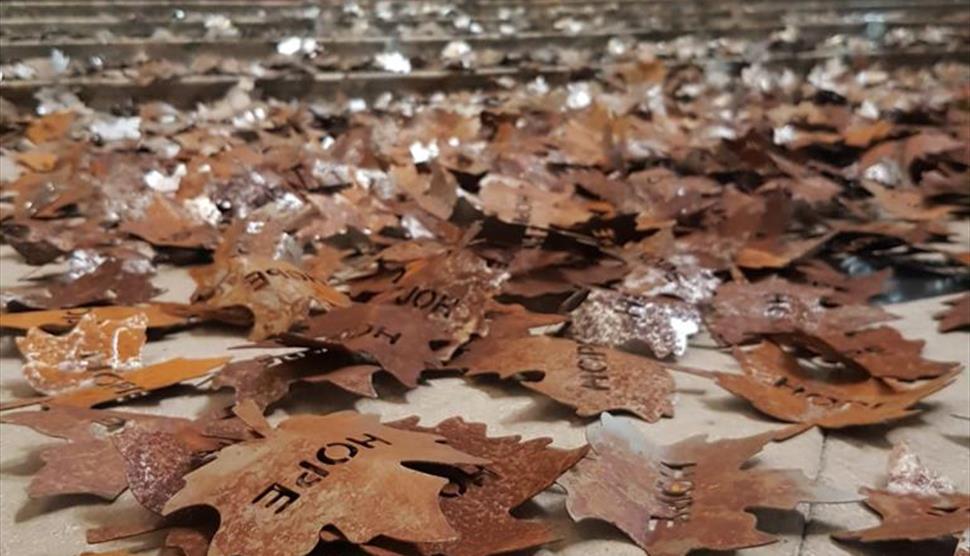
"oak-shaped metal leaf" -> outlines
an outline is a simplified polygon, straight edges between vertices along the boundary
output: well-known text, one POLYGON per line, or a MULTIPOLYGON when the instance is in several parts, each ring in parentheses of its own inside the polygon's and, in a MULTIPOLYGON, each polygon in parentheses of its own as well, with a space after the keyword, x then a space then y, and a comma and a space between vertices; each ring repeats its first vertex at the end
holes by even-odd
POLYGON ((213 461, 185 477, 186 487, 172 498, 165 507, 166 515, 189 506, 205 505, 217 508, 221 517, 220 528, 213 539, 210 554, 259 554, 263 556, 294 556, 306 554, 317 544, 322 526, 333 525, 351 542, 364 543, 379 535, 411 542, 432 542, 453 540, 458 537, 441 512, 438 495, 448 480, 406 468, 404 463, 465 464, 486 464, 487 460, 471 456, 439 442, 440 436, 401 430, 382 425, 377 417, 346 411, 321 416, 311 415, 293 417, 281 423, 268 437, 224 448, 213 461))
POLYGON ((469 376, 495 373, 504 378, 532 372, 543 373, 540 380, 522 380, 521 384, 565 404, 575 407, 579 416, 594 416, 604 411, 615 410, 628 411, 649 422, 673 415, 672 397, 674 382, 668 371, 659 363, 653 360, 604 347, 581 343, 569 339, 544 336, 530 336, 496 342, 472 343, 468 350, 452 362, 453 366, 469 368, 469 376))
POLYGON ((448 521, 460 534, 459 540, 417 544, 417 551, 424 555, 446 554, 450 556, 485 556, 530 548, 556 540, 556 534, 549 524, 540 521, 517 519, 508 512, 524 503, 555 482, 558 477, 586 454, 588 447, 566 450, 550 448, 551 438, 540 438, 523 442, 519 436, 487 437, 485 425, 466 422, 456 417, 444 421, 432 428, 418 427, 416 418, 390 423, 391 427, 440 435, 446 439, 449 445, 466 453, 486 459, 493 462, 476 468, 472 472, 453 479, 454 491, 441 496, 441 508, 448 521))
POLYGON ((668 446, 655 446, 629 421, 603 414, 600 422, 586 429, 592 452, 558 480, 567 490, 567 510, 574 520, 594 518, 612 522, 651 556, 680 556, 696 549, 731 550, 768 544, 777 540, 774 536, 757 530, 755 516, 747 511, 752 508, 794 509, 799 502, 848 502, 859 498, 815 486, 800 471, 750 469, 741 467, 769 442, 790 437, 806 427, 790 427, 748 437, 708 441, 705 436, 694 436, 668 446))
POLYGON ((765 342, 747 352, 736 348, 734 354, 742 369, 742 374, 712 371, 701 371, 696 373, 713 377, 722 388, 747 400, 759 410, 775 418, 796 423, 810 423, 826 428, 838 428, 879 423, 898 419, 920 412, 912 407, 922 399, 950 385, 955 379, 955 371, 909 389, 897 389, 876 378, 852 378, 850 373, 832 372, 832 380, 821 380, 800 364, 798 359, 774 343, 765 342))

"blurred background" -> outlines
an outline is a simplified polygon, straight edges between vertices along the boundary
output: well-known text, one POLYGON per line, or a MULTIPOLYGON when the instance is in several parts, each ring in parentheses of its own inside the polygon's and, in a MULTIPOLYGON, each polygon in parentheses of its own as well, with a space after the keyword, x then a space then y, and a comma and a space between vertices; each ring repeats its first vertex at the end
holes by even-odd
POLYGON ((970 61, 970 4, 965 0, 758 0, 742 2, 717 0, 624 0, 336 1, 130 0, 6 0, 0 4, 0 96, 17 105, 34 106, 52 85, 77 95, 88 106, 104 109, 155 98, 183 105, 220 98, 242 81, 247 90, 281 99, 326 97, 374 101, 385 93, 449 91, 509 86, 512 81, 533 80, 551 85, 583 79, 634 50, 647 50, 669 64, 703 64, 756 81, 762 68, 785 68, 795 72, 816 70, 823 81, 835 63, 927 66, 939 61, 970 61))

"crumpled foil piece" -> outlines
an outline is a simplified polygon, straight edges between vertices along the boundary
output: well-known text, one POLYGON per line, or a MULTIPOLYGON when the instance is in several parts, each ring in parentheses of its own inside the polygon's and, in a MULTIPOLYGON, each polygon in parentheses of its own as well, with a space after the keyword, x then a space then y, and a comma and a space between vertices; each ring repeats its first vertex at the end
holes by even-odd
POLYGON ((138 140, 141 136, 140 127, 141 121, 141 117, 114 117, 99 114, 99 117, 92 122, 89 129, 91 133, 97 136, 103 141, 107 142, 124 140, 128 139, 133 140, 138 140))
POLYGON ((378 54, 374 57, 374 63, 383 70, 394 73, 405 74, 410 73, 413 68, 409 59, 399 52, 393 52, 386 52, 378 54))
POLYGON ((415 164, 420 164, 429 162, 439 156, 440 152, 436 139, 426 143, 422 143, 418 141, 413 142, 409 147, 409 151, 411 155, 412 159, 415 164))
POLYGON ((577 82, 567 84, 568 95, 566 105, 569 109, 576 110, 588 107, 592 102, 592 94, 590 86, 587 82, 577 82))
POLYGON ((213 14, 206 18, 204 22, 204 26, 206 30, 206 38, 233 38, 239 36, 239 30, 234 25, 232 20, 221 14, 213 14))
POLYGON ((307 55, 313 54, 317 49, 318 44, 316 39, 312 38, 304 38, 296 36, 290 36, 277 43, 277 53, 286 56, 292 56, 301 53, 307 55))
POLYGON ((631 341, 641 341, 647 344, 656 357, 664 358, 670 355, 681 356, 686 352, 688 337, 700 331, 701 317, 699 310, 692 304, 670 298, 628 295, 612 290, 593 290, 579 307, 572 312, 571 335, 579 341, 602 345, 618 346, 631 341))
POLYGON ((466 41, 456 40, 448 43, 442 50, 440 55, 442 60, 446 65, 455 67, 468 68, 474 64, 475 54, 470 45, 466 41))
POLYGON ((951 480, 928 468, 924 465, 917 454, 912 451, 906 443, 900 443, 895 445, 890 455, 888 465, 888 481, 886 489, 890 492, 903 495, 912 494, 929 497, 955 493, 956 488, 951 480))
POLYGON ((165 193, 174 192, 178 190, 182 179, 187 173, 187 169, 185 164, 179 164, 170 176, 158 170, 152 170, 146 173, 143 178, 145 185, 154 190, 165 193))
POLYGON ((61 111, 72 111, 82 114, 91 112, 74 93, 58 88, 42 88, 33 95, 37 101, 36 113, 41 116, 61 111))

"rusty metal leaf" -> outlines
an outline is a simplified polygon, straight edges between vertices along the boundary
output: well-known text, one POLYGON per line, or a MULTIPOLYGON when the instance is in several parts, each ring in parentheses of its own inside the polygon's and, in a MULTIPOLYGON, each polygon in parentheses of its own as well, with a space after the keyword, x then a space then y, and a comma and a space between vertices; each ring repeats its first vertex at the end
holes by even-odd
POLYGON ((920 412, 912 407, 922 399, 953 383, 956 371, 906 390, 895 389, 876 378, 840 377, 838 370, 829 371, 830 379, 821 379, 802 366, 796 358, 771 341, 745 351, 735 348, 734 354, 744 373, 708 372, 701 373, 714 378, 721 387, 747 400, 759 410, 773 417, 789 422, 813 424, 826 428, 837 428, 873 424, 902 418, 920 412))
POLYGON ((615 410, 628 411, 649 422, 654 422, 664 416, 672 416, 674 381, 661 363, 643 357, 567 339, 544 336, 532 336, 485 344, 481 349, 473 342, 467 351, 452 362, 453 366, 469 368, 468 376, 496 373, 505 378, 534 371, 542 373, 540 380, 521 380, 522 385, 575 408, 579 416, 594 416, 604 411, 615 410))
POLYGON ((950 536, 958 536, 966 530, 968 517, 970 519, 970 494, 960 493, 925 496, 914 494, 897 494, 884 490, 862 489, 866 497, 865 503, 880 516, 882 522, 878 526, 866 529, 832 534, 835 538, 845 541, 872 542, 907 539, 912 541, 927 540, 950 536))
POLYGON ((309 319, 304 329, 297 333, 283 335, 279 341, 286 345, 343 349, 364 355, 397 378, 404 386, 415 387, 423 370, 440 367, 437 355, 430 347, 433 340, 446 340, 450 334, 442 328, 442 324, 417 308, 406 305, 393 305, 372 302, 338 309, 309 319))
POLYGON ((156 192, 141 219, 126 221, 118 228, 122 231, 141 238, 155 246, 194 249, 211 249, 218 243, 218 231, 207 223, 194 220, 188 212, 156 192))
POLYGON ((378 366, 356 365, 350 354, 339 350, 319 348, 303 350, 295 353, 277 356, 267 356, 232 362, 224 366, 213 378, 212 384, 215 388, 232 387, 235 391, 235 401, 250 400, 263 409, 286 396, 292 383, 300 381, 313 382, 329 382, 351 392, 368 397, 377 397, 370 379, 372 374, 380 370, 378 366))
POLYGON ((951 307, 934 315, 935 319, 939 320, 938 330, 945 333, 970 327, 970 294, 964 294, 963 296, 945 303, 951 307))
POLYGON ((449 252, 408 263, 404 272, 391 289, 377 295, 371 302, 392 304, 413 307, 425 313, 428 319, 438 322, 456 347, 468 340, 472 333, 484 333, 485 312, 489 302, 500 290, 509 273, 490 268, 485 261, 467 249, 457 249, 449 252))
POLYGON ((0 410, 39 404, 53 406, 90 407, 114 401, 122 401, 146 395, 149 392, 177 384, 184 381, 202 376, 227 362, 230 357, 205 359, 185 359, 179 358, 129 371, 121 375, 108 371, 99 371, 95 373, 91 385, 60 393, 52 396, 14 400, 0 404, 0 410))
POLYGON ((654 446, 630 421, 604 414, 600 422, 587 428, 587 437, 591 446, 591 453, 560 478, 559 482, 567 491, 567 509, 574 520, 597 518, 613 523, 651 556, 680 556, 696 549, 733 550, 777 542, 775 536, 756 530, 756 517, 746 511, 752 508, 794 509, 799 502, 839 503, 858 499, 815 485, 799 471, 750 469, 741 467, 769 442, 790 437, 806 427, 786 428, 748 437, 708 441, 705 436, 694 436, 668 446, 654 446))
POLYGON ((138 315, 144 315, 147 329, 163 329, 189 324, 187 318, 172 314, 159 305, 148 304, 133 306, 116 306, 45 310, 16 313, 0 313, 0 330, 15 331, 24 331, 35 327, 51 332, 65 332, 76 326, 85 315, 92 314, 98 321, 111 320, 121 320, 138 315))
POLYGON ((711 311, 704 317, 711 334, 722 344, 737 344, 760 335, 793 332, 797 330, 810 331, 820 328, 853 330, 860 327, 896 318, 879 307, 861 305, 852 305, 829 308, 822 305, 821 299, 830 294, 831 290, 793 283, 776 277, 754 283, 731 282, 718 288, 712 303, 711 311))
POLYGON ((22 372, 28 383, 38 392, 51 395, 89 385, 95 380, 95 374, 106 370, 120 374, 141 366, 141 351, 146 339, 147 318, 139 312, 124 319, 100 320, 95 314, 87 313, 70 332, 61 336, 55 336, 36 328, 30 329, 24 337, 16 339, 16 345, 25 359, 22 372))
POLYGON ((344 295, 290 264, 283 261, 254 257, 237 257, 222 260, 206 271, 195 274, 198 287, 193 298, 204 303, 205 308, 216 309, 246 307, 253 315, 253 325, 249 338, 260 340, 275 334, 286 332, 293 324, 307 317, 314 308, 323 310, 350 305, 349 300, 344 295))
POLYGON ((848 329, 844 331, 821 328, 811 334, 793 334, 788 337, 799 345, 814 351, 825 357, 841 361, 875 377, 910 381, 947 375, 960 367, 959 363, 927 360, 921 354, 926 341, 905 339, 896 329, 886 326, 860 330, 848 329))
POLYGON ((351 542, 364 543, 379 535, 412 542, 448 541, 458 536, 439 509, 439 494, 447 480, 405 468, 402 463, 485 464, 487 460, 470 456, 438 442, 439 436, 395 429, 381 424, 377 417, 346 411, 323 416, 311 415, 293 417, 281 423, 269 437, 224 448, 215 460, 185 477, 186 487, 165 504, 166 515, 188 506, 209 505, 219 510, 221 525, 212 542, 213 549, 225 554, 260 554, 266 556, 306 555, 317 543, 322 526, 333 525, 351 542))
POLYGON ((156 512, 174 491, 171 485, 178 482, 183 474, 200 463, 199 455, 217 450, 223 443, 203 435, 201 427, 187 419, 132 413, 69 407, 55 407, 45 411, 19 412, 4 416, 2 422, 27 426, 45 435, 67 439, 68 443, 44 450, 40 455, 45 465, 31 482, 27 492, 32 498, 61 494, 91 494, 113 500, 129 486, 137 501, 156 512))
POLYGON ((634 341, 644 342, 657 358, 663 358, 670 355, 681 356, 687 351, 688 337, 700 331, 701 314, 693 304, 665 297, 649 297, 625 294, 611 290, 596 289, 590 292, 582 304, 571 313, 571 335, 580 341, 603 345, 618 346, 634 341))
POLYGON ((473 472, 452 478, 452 485, 458 490, 441 496, 441 508, 448 521, 460 535, 457 541, 417 544, 418 552, 425 555, 442 554, 453 556, 485 556, 535 547, 556 540, 557 536, 549 524, 540 521, 516 519, 509 512, 551 485, 567 469, 571 467, 587 453, 587 446, 569 450, 549 448, 552 439, 540 438, 523 442, 519 436, 487 437, 485 425, 466 422, 457 417, 443 421, 431 429, 418 426, 416 418, 389 423, 390 427, 439 435, 451 446, 466 453, 489 460, 491 463, 475 467, 473 472))

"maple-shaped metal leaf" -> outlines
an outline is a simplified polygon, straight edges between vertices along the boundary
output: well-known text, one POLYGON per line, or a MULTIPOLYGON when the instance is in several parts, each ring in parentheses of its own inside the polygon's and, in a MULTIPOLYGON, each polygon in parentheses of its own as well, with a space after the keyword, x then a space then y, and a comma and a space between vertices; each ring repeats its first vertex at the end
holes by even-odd
POLYGON ((156 246, 189 249, 211 249, 219 242, 219 234, 213 226, 193 218, 189 212, 159 193, 155 193, 150 204, 146 207, 143 218, 136 220, 127 220, 120 225, 120 231, 134 235, 156 246))
POLYGON ((329 382, 349 391, 363 396, 376 397, 371 378, 374 373, 380 370, 379 366, 355 364, 351 353, 340 350, 320 348, 303 350, 295 353, 277 356, 266 356, 228 363, 215 375, 212 384, 215 388, 233 387, 236 401, 250 400, 263 409, 286 396, 292 383, 301 381, 310 382, 329 382))
POLYGON ((468 376, 496 373, 505 378, 539 371, 543 376, 538 380, 522 380, 521 384, 565 404, 575 407, 579 416, 594 416, 604 411, 615 410, 628 411, 649 422, 673 415, 672 393, 675 385, 671 376, 659 362, 604 347, 581 343, 569 339, 544 336, 531 336, 497 342, 472 343, 467 351, 453 361, 450 366, 469 368, 468 376))
POLYGON ((66 334, 59 336, 52 335, 38 328, 31 328, 24 337, 16 339, 16 345, 26 359, 22 369, 25 379, 35 390, 44 394, 55 394, 93 383, 96 372, 106 370, 122 373, 141 366, 141 351, 146 339, 147 318, 141 314, 135 314, 124 319, 101 320, 94 314, 88 313, 81 318, 76 327, 66 334))
POLYGON ((113 306, 35 311, 0 314, 0 331, 24 331, 35 327, 51 332, 61 332, 69 330, 76 326, 85 315, 92 314, 99 320, 122 320, 137 315, 144 315, 147 329, 163 329, 183 325, 189 322, 187 318, 172 314, 159 305, 149 304, 137 306, 113 306))
POLYGON ((797 265, 796 269, 811 285, 832 290, 825 298, 831 302, 843 305, 865 303, 871 298, 880 294, 884 291, 887 281, 892 275, 892 269, 888 268, 862 276, 848 276, 838 271, 823 261, 817 259, 813 259, 797 265))
POLYGON ((935 319, 939 320, 938 329, 941 332, 949 332, 957 330, 970 328, 970 294, 964 294, 962 297, 945 302, 951 307, 934 315, 935 319))
POLYGON ((166 515, 188 506, 208 505, 220 512, 220 528, 213 539, 210 554, 258 554, 262 556, 297 556, 309 553, 317 543, 322 527, 332 525, 351 542, 364 543, 379 535, 411 542, 439 542, 458 538, 439 508, 439 493, 448 480, 406 468, 404 463, 463 464, 486 464, 487 460, 465 454, 440 442, 439 436, 396 429, 380 424, 378 417, 347 411, 322 416, 310 415, 293 417, 283 422, 265 438, 224 448, 213 461, 185 477, 186 487, 172 498, 165 507, 166 515))
POLYGON ((540 438, 523 442, 519 436, 487 437, 485 425, 466 422, 456 417, 444 421, 432 428, 419 427, 416 418, 389 423, 391 427, 439 435, 445 438, 449 446, 493 462, 476 468, 472 474, 453 479, 456 491, 443 494, 440 506, 448 521, 460 534, 460 538, 454 541, 417 544, 418 552, 425 555, 446 554, 452 556, 485 556, 530 548, 556 540, 556 533, 544 522, 514 518, 509 512, 553 484, 560 475, 582 458, 587 451, 585 446, 571 450, 550 449, 551 438, 540 438))
POLYGON ((843 362, 874 377, 911 381, 948 375, 960 367, 960 363, 936 361, 923 358, 921 354, 926 342, 922 340, 907 340, 896 329, 886 326, 860 330, 842 330, 821 328, 812 333, 794 334, 788 337, 801 347, 805 347, 827 358, 843 362))
POLYGON ((848 541, 873 542, 907 539, 912 541, 927 540, 950 536, 958 536, 966 530, 970 516, 970 494, 964 493, 940 494, 933 496, 925 496, 917 494, 898 494, 884 490, 862 489, 866 496, 865 504, 878 513, 882 521, 880 525, 866 529, 832 534, 836 539, 848 541))
POLYGON ((822 380, 800 365, 799 360, 774 343, 765 342, 746 352, 735 347, 735 357, 741 365, 743 374, 712 371, 690 371, 695 373, 712 377, 724 389, 747 400, 759 410, 775 418, 790 422, 814 424, 826 428, 838 428, 879 423, 898 419, 920 412, 910 408, 924 398, 950 385, 955 379, 956 371, 910 389, 900 390, 891 387, 881 380, 873 378, 845 378, 835 371, 832 380, 822 380))
POLYGON ((449 334, 440 323, 414 307, 371 302, 333 310, 325 314, 311 317, 299 332, 282 335, 278 341, 286 345, 343 349, 365 355, 393 375, 403 384, 409 387, 415 387, 422 371, 440 366, 436 354, 431 348, 431 341, 448 339, 449 334))
POLYGON ((58 275, 37 285, 4 289, 2 300, 5 306, 24 307, 32 309, 57 309, 78 307, 87 305, 108 303, 122 305, 143 303, 162 292, 151 283, 151 273, 144 272, 142 267, 151 263, 145 259, 135 256, 124 258, 111 256, 96 266, 79 275, 74 272, 58 275))
POLYGON ((112 371, 102 370, 95 372, 90 385, 84 385, 50 396, 20 399, 0 403, 0 410, 39 404, 50 406, 92 407, 112 401, 122 401, 146 395, 149 392, 177 384, 203 375, 226 363, 230 357, 203 359, 186 359, 178 358, 118 374, 112 371))
POLYGON ((199 285, 192 299, 204 302, 204 307, 211 309, 226 309, 236 307, 244 307, 252 313, 253 325, 250 335, 250 339, 261 340, 275 334, 286 332, 296 322, 306 318, 313 308, 322 309, 347 306, 351 303, 344 295, 287 262, 257 257, 235 257, 227 259, 220 259, 216 264, 196 272, 194 277, 199 285))
POLYGON ((706 316, 705 321, 711 333, 719 343, 733 345, 763 334, 789 333, 797 330, 812 331, 819 328, 839 330, 851 330, 896 318, 879 307, 860 305, 851 305, 829 308, 822 305, 821 300, 829 295, 833 290, 793 283, 777 277, 773 277, 756 283, 744 283, 732 282, 719 287, 712 302, 711 312, 706 316))
POLYGON ((485 313, 489 302, 500 290, 508 276, 507 272, 490 268, 486 262, 468 249, 456 249, 446 253, 414 261, 407 265, 403 274, 395 282, 392 288, 377 295, 371 302, 391 304, 415 308, 425 314, 429 319, 438 323, 456 347, 469 339, 472 333, 483 332, 485 313))
POLYGON ((46 449, 39 454, 45 465, 31 481, 28 491, 31 498, 62 494, 91 494, 108 499, 114 499, 129 486, 137 501, 156 512, 174 491, 182 475, 199 463, 202 454, 216 450, 223 445, 220 441, 204 435, 201 426, 186 419, 134 413, 69 407, 55 407, 44 411, 17 412, 3 417, 1 422, 27 426, 45 435, 66 439, 68 443, 46 449))
POLYGON ((559 479, 559 483, 567 489, 567 510, 574 520, 597 518, 613 523, 651 556, 680 556, 696 549, 731 550, 768 544, 777 540, 774 536, 756 530, 756 517, 746 511, 752 508, 794 509, 799 502, 846 502, 859 499, 813 485, 801 472, 792 470, 767 470, 742 468, 746 461, 760 451, 768 442, 790 437, 805 427, 791 427, 748 437, 708 441, 705 436, 694 436, 668 446, 654 446, 630 421, 603 414, 600 422, 587 428, 587 436, 592 449, 589 455, 559 479))

